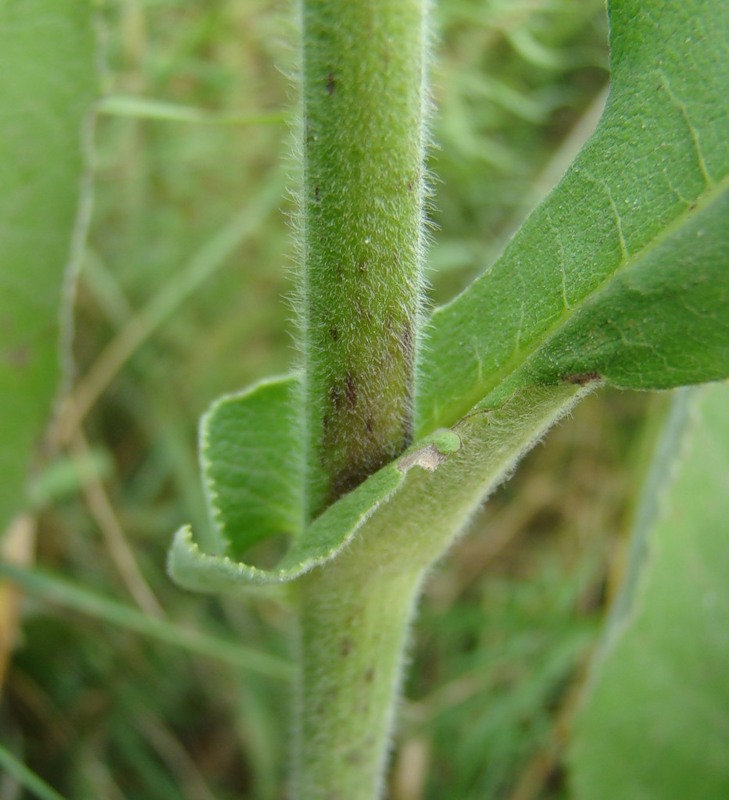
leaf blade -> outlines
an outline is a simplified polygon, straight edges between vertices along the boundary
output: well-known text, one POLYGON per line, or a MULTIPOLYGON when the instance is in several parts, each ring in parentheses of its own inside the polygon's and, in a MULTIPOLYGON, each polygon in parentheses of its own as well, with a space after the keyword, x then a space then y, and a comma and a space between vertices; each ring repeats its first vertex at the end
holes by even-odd
POLYGON ((31 455, 44 428, 61 375, 58 342, 60 327, 58 308, 62 297, 65 271, 70 258, 79 204, 79 190, 87 156, 84 141, 92 102, 96 96, 95 45, 91 3, 72 0, 30 0, 0 4, 0 71, 11 79, 0 82, 0 248, 0 434, 4 445, 0 450, 0 530, 22 503, 31 455))
POLYGON ((248 549, 266 538, 281 533, 296 536, 303 527, 304 501, 304 486, 303 482, 304 444, 296 406, 300 393, 300 381, 295 375, 263 381, 240 393, 225 395, 214 402, 200 422, 200 458, 209 514, 218 532, 222 548, 230 555, 240 556, 248 549))
MULTIPOLYGON (((620 796, 642 798, 724 797, 729 791, 729 767, 726 760, 726 739, 729 728, 729 639, 726 635, 726 619, 729 612, 729 551, 726 546, 729 461, 729 384, 720 384, 696 391, 681 437, 676 435, 675 419, 669 419, 674 452, 680 451, 680 460, 672 471, 663 469, 667 448, 663 447, 653 471, 664 476, 659 514, 648 517, 646 531, 639 521, 633 536, 646 545, 634 549, 640 562, 639 579, 629 581, 617 602, 618 613, 607 627, 604 644, 596 660, 581 712, 575 724, 569 756, 576 796, 589 800, 620 796)), ((647 496, 644 501, 655 507, 655 499, 647 496)), ((656 490, 650 479, 646 487, 656 490)))
MULTIPOLYGON (((661 270, 664 285, 683 295, 685 305, 700 308, 715 324, 726 326, 729 315, 726 281, 729 228, 725 223, 729 153, 723 143, 729 135, 729 67, 721 55, 729 34, 729 16, 720 0, 703 0, 645 8, 638 0, 615 0, 610 4, 612 87, 606 110, 597 130, 557 188, 532 215, 495 265, 455 300, 433 313, 426 336, 428 346, 422 368, 418 426, 421 432, 452 423, 483 398, 504 386, 498 395, 534 380, 554 382, 576 374, 597 372, 604 363, 578 348, 593 332, 588 325, 569 331, 579 368, 553 357, 566 340, 561 334, 580 309, 607 311, 592 299, 620 274, 629 275, 639 257, 668 238, 678 220, 681 232, 710 207, 715 252, 698 285, 675 254, 671 255, 673 270, 661 270), (708 280, 716 281, 720 291, 708 299, 699 289, 708 280), (451 357, 455 346, 460 358, 451 357)), ((629 320, 633 326, 643 325, 642 337, 650 343, 651 374, 674 355, 682 330, 670 332, 670 315, 661 320, 666 330, 654 330, 643 306, 633 303, 629 320)), ((729 374, 729 349, 720 342, 693 370, 676 364, 666 385, 723 377, 729 374)), ((619 361, 636 358, 615 346, 611 363, 618 384, 644 388, 659 385, 657 380, 627 379, 619 361)), ((700 357, 700 345, 689 341, 693 355, 700 357)))

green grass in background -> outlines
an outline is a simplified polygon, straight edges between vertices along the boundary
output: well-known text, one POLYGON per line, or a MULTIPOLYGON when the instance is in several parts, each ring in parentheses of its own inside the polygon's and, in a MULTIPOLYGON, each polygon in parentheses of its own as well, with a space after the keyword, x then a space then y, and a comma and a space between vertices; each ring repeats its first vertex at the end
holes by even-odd
MULTIPOLYGON (((293 249, 288 221, 296 173, 288 125, 295 109, 295 91, 287 75, 295 66, 290 3, 258 0, 108 0, 104 7, 109 101, 99 119, 95 215, 77 306, 78 388, 94 401, 83 423, 92 456, 80 445, 46 482, 37 561, 47 571, 72 583, 66 594, 29 585, 21 644, 8 680, 1 728, 3 742, 54 789, 73 800, 282 799, 288 755, 289 689, 281 677, 260 675, 230 643, 287 660, 289 620, 264 598, 246 602, 185 594, 168 581, 163 566, 172 531, 188 520, 202 533, 207 525, 196 465, 196 419, 216 396, 288 367, 295 357, 290 338, 293 249), (174 644, 177 629, 180 625, 216 639, 195 649, 174 644), (160 617, 154 632, 132 623, 141 604, 143 613, 160 617), (96 595, 125 604, 114 615, 96 595), (73 587, 96 593, 72 603, 73 587), (129 97, 175 105, 136 106, 129 97)), ((571 691, 600 620, 608 560, 624 515, 645 400, 608 393, 588 400, 531 455, 515 480, 500 492, 433 576, 422 603, 393 765, 392 800, 563 797, 559 757, 571 691)), ((576 124, 596 119, 594 104, 607 83, 606 25, 602 1, 581 0, 441 0, 436 16, 435 121, 432 281, 434 299, 445 300, 493 258, 575 146, 565 141, 576 124)))

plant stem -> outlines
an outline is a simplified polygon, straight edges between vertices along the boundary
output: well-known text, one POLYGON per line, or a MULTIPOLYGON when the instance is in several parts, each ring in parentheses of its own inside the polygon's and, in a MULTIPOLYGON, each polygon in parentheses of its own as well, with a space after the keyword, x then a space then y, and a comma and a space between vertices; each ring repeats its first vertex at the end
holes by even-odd
POLYGON ((344 556, 306 576, 300 583, 300 618, 298 703, 294 783, 296 800, 373 800, 381 795, 388 743, 400 678, 403 651, 413 607, 421 581, 421 570, 371 575, 347 566, 356 560, 344 556))
MULTIPOLYGON (((303 85, 303 305, 307 438, 307 517, 311 519, 401 453, 411 443, 416 352, 422 287, 425 121, 426 0, 301 0, 303 85)), ((294 790, 297 800, 371 800, 379 796, 407 629, 422 570, 365 571, 348 552, 297 582, 300 642, 294 790)))
POLYGON ((426 0, 301 0, 303 47, 304 184, 302 206, 304 277, 302 287, 306 384, 308 518, 312 518, 401 452, 411 441, 415 358, 421 290, 421 260, 423 248, 424 154, 426 103, 425 74, 426 34, 426 0))

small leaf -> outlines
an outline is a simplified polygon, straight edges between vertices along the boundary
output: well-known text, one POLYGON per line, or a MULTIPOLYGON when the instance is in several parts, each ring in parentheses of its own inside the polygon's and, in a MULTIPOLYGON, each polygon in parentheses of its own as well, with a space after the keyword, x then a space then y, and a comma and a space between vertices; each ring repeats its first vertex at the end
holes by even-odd
POLYGON ((348 543, 367 519, 394 491, 402 479, 403 473, 392 463, 381 470, 329 508, 312 524, 305 534, 297 538, 280 563, 274 569, 263 569, 226 557, 203 553, 193 540, 191 528, 185 526, 177 532, 169 553, 168 570, 172 578, 184 588, 202 592, 232 592, 290 582, 336 556, 348 543))
POLYGON ((565 413, 588 389, 570 384, 553 387, 531 387, 513 395, 498 409, 482 409, 464 418, 452 431, 439 431, 415 444, 402 457, 383 468, 331 506, 296 538, 280 563, 273 570, 264 570, 224 557, 203 553, 193 540, 190 528, 178 530, 170 552, 169 573, 179 584, 189 589, 207 592, 229 592, 290 582, 334 559, 363 576, 384 570, 421 571, 437 558, 467 522, 485 495, 509 475, 520 456, 533 446, 546 429, 565 413))
POLYGON ((24 503, 24 490, 31 457, 48 419, 60 377, 59 338, 61 301, 66 269, 70 261, 86 155, 84 139, 96 90, 92 2, 75 0, 6 0, 0 4, 0 116, 0 353, 0 532, 11 517, 24 503))
MULTIPOLYGON (((294 540, 288 552, 274 569, 262 569, 228 557, 203 553, 194 541, 189 526, 177 531, 169 556, 169 572, 176 582, 188 589, 206 592, 224 592, 290 582, 312 569, 332 559, 347 545, 379 507, 388 500, 400 485, 412 466, 423 466, 417 457, 406 455, 377 472, 361 485, 331 506, 294 540)), ((255 494, 266 486, 259 483, 256 468, 246 461, 236 474, 225 472, 227 484, 222 495, 219 489, 210 493, 212 513, 217 520, 221 531, 235 531, 236 540, 259 541, 275 531, 275 513, 286 506, 265 504, 266 494, 255 494), (246 506, 237 502, 237 495, 254 498, 255 513, 245 516, 246 506), (248 530, 234 526, 252 526, 258 524, 262 527, 248 530)), ((273 391, 284 388, 287 393, 297 393, 296 379, 290 378, 274 383, 264 384, 233 400, 239 411, 249 399, 265 401, 273 391)), ((439 432, 408 453, 416 453, 437 448, 440 443, 451 454, 457 449, 458 437, 451 432, 439 432)), ((231 427, 227 432, 235 441, 259 427, 254 425, 235 430, 235 416, 255 419, 253 405, 262 416, 270 413, 265 404, 256 402, 241 416, 234 410, 230 419, 231 427)), ((262 459, 273 458, 266 463, 277 463, 279 455, 273 450, 270 455, 261 454, 262 459)), ((285 498, 285 481, 277 486, 279 499, 285 498)), ((216 416, 221 405, 213 407, 212 418, 216 416)), ((223 426, 218 432, 222 435, 226 431, 223 426)))
POLYGON ((201 459, 210 515, 215 524, 227 555, 203 553, 194 542, 190 528, 182 528, 176 536, 170 553, 169 570, 174 579, 183 586, 200 591, 227 591, 249 586, 262 586, 290 581, 333 556, 354 533, 370 513, 389 495, 403 478, 395 463, 375 474, 367 482, 332 506, 303 533, 304 496, 303 477, 304 442, 296 406, 302 395, 298 375, 263 382, 240 394, 222 397, 201 420, 201 459), (271 570, 261 569, 238 560, 255 544, 280 533, 294 536, 293 544, 278 566, 271 570))
POLYGON ((575 795, 583 800, 606 800, 618 797, 668 800, 729 797, 729 762, 726 755, 729 730, 729 637, 726 630, 729 617, 729 419, 729 384, 695 390, 688 413, 682 396, 670 418, 643 501, 644 513, 639 513, 629 581, 606 630, 605 642, 594 667, 583 709, 574 726, 570 756, 575 795), (673 469, 666 469, 666 461, 673 461, 673 469))
POLYGON ((725 57, 729 23, 725 0, 689 0, 679 3, 644 3, 639 0, 614 0, 609 5, 611 28, 611 94, 599 127, 555 191, 537 209, 491 269, 455 300, 434 313, 427 329, 417 426, 422 433, 452 423, 488 395, 494 404, 520 386, 534 382, 555 383, 595 374, 619 386, 646 389, 719 379, 729 375, 729 147, 729 60, 725 57))

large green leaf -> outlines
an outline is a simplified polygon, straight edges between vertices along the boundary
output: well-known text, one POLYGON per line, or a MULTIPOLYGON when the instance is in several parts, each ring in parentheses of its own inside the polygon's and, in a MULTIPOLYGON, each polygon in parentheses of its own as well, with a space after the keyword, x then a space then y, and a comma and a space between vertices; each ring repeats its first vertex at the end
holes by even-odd
POLYGON ((70 261, 85 160, 85 133, 88 129, 90 107, 96 91, 94 41, 91 0, 3 0, 0 4, 0 148, 0 439, 0 531, 23 502, 24 486, 33 450, 47 421, 60 376, 58 341, 61 299, 66 269, 70 261))
POLYGON ((452 424, 486 396, 494 404, 519 386, 534 382, 584 381, 598 375, 618 386, 646 389, 719 379, 729 376, 729 60, 725 57, 729 34, 729 8, 724 0, 685 0, 681 2, 612 1, 609 5, 611 29, 611 94, 601 124, 557 188, 533 214, 494 266, 454 301, 434 313, 427 331, 419 409, 419 430, 452 424))
POLYGON ((624 798, 639 800, 674 800, 729 797, 729 626, 729 384, 695 390, 687 410, 684 397, 670 418, 638 517, 633 550, 634 570, 607 628, 604 645, 597 659, 583 709, 574 728, 570 759, 576 797, 585 800, 624 798))

